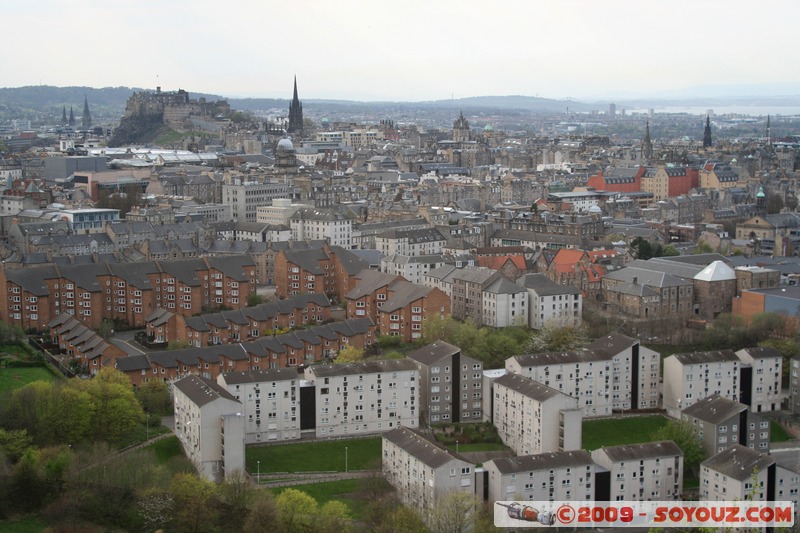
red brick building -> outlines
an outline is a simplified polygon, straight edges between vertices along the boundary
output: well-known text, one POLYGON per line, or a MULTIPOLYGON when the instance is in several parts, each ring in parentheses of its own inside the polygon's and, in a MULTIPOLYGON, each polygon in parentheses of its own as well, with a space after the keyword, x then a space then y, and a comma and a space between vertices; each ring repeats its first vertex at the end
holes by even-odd
POLYGON ((347 293, 357 284, 356 275, 370 265, 342 247, 325 245, 320 248, 301 250, 281 250, 275 258, 275 272, 276 294, 280 299, 291 295, 305 293, 324 294, 343 302, 347 293))
POLYGON ((587 186, 598 190, 624 193, 641 191, 641 179, 645 172, 645 167, 620 167, 616 168, 610 168, 589 177, 587 186))
POLYGON ((52 343, 58 347, 57 353, 66 355, 79 361, 86 374, 96 375, 103 366, 114 366, 117 359, 127 355, 124 351, 114 345, 107 342, 99 335, 68 314, 64 313, 58 316, 48 324, 52 343))

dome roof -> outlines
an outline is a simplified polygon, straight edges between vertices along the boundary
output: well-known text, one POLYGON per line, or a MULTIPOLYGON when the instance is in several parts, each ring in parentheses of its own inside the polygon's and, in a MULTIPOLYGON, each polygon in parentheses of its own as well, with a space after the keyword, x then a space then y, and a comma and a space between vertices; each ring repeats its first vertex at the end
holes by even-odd
POLYGON ((323 117, 321 121, 323 125, 324 124, 328 124, 329 122, 329 121, 328 117, 323 117))
POLYGON ((293 151, 294 149, 292 141, 288 138, 285 138, 280 140, 277 144, 277 149, 280 150, 289 151, 293 151))
POLYGON ((488 124, 486 126, 485 124, 484 131, 486 132, 490 132, 494 131, 492 126, 488 124))
POLYGON ((694 278, 695 280, 713 282, 713 281, 734 280, 736 279, 735 271, 722 261, 718 260, 713 262, 697 274, 694 278))
POLYGON ((588 212, 591 213, 602 213, 602 209, 598 206, 596 205, 592 205, 594 206, 589 207, 588 212))
POLYGON ((763 189, 763 186, 759 188, 759 190, 756 195, 757 198, 765 198, 766 196, 766 195, 763 189))

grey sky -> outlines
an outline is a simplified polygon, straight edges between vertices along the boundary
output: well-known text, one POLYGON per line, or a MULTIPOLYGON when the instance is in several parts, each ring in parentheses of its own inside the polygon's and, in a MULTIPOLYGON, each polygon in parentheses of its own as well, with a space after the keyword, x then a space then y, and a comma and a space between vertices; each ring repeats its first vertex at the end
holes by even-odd
POLYGON ((335 98, 359 100, 430 100, 472 96, 517 94, 555 98, 617 98, 642 94, 677 95, 694 86, 781 84, 781 94, 800 94, 800 70, 794 57, 800 5, 796 0, 753 1, 731 0, 524 0, 517 1, 431 0, 282 0, 192 0, 39 0, 2 2, 0 9, 6 47, 0 58, 0 86, 46 85, 130 86, 214 93, 226 96, 290 97, 292 78, 296 73, 302 98, 335 98))

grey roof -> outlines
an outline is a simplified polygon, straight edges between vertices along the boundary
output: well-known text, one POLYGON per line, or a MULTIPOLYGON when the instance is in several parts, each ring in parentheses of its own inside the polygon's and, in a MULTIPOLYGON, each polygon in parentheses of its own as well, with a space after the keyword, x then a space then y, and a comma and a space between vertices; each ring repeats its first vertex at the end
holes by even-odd
POLYGON ((355 276, 359 281, 357 285, 345 296, 349 299, 358 299, 370 294, 381 288, 389 285, 399 278, 398 276, 370 269, 364 269, 355 276))
POLYGON ((747 353, 754 359, 781 358, 782 356, 781 352, 771 347, 752 347, 748 348, 745 348, 735 353, 743 352, 747 353))
POLYGON ((767 454, 761 453, 739 444, 735 444, 716 454, 702 462, 701 466, 722 474, 727 477, 741 481, 747 480, 752 477, 755 470, 763 471, 771 465, 775 463, 775 459, 767 454))
POLYGON ((428 366, 442 359, 442 358, 454 355, 462 351, 457 347, 443 341, 437 341, 424 347, 423 347, 407 355, 408 358, 428 366))
POLYGON ((684 365, 693 364, 700 364, 720 362, 730 362, 728 361, 738 362, 739 360, 735 353, 731 350, 717 350, 715 351, 693 352, 687 353, 673 354, 672 356, 684 365))
POLYGON ((491 268, 474 266, 468 266, 453 273, 453 280, 464 281, 470 283, 476 283, 485 284, 495 276, 500 275, 497 271, 491 268))
POLYGON ((304 250, 287 250, 284 252, 287 262, 297 265, 305 271, 314 274, 323 275, 324 271, 318 262, 328 260, 328 256, 322 248, 313 248, 304 250))
POLYGON ((610 292, 636 296, 641 297, 651 297, 660 296, 657 292, 645 285, 622 282, 624 283, 619 283, 612 286, 608 286, 607 289, 610 292))
POLYGON ((215 382, 209 379, 194 375, 189 375, 173 383, 175 387, 184 394, 194 403, 200 407, 221 398, 229 400, 237 403, 241 403, 226 390, 215 382))
POLYGON ((495 468, 502 474, 527 472, 569 467, 580 467, 591 466, 595 464, 592 459, 590 454, 585 450, 575 450, 573 451, 564 451, 544 453, 534 455, 494 458, 483 465, 485 466, 490 463, 494 464, 495 468))
POLYGON ((227 385, 232 385, 250 383, 258 383, 278 381, 297 380, 303 378, 295 368, 277 368, 275 369, 257 370, 223 373, 221 377, 227 385))
POLYGON ((588 349, 593 350, 602 350, 611 355, 615 355, 632 346, 639 344, 639 340, 634 338, 628 337, 617 332, 613 332, 608 335, 598 338, 587 346, 588 349))
POLYGON ((523 276, 517 279, 516 283, 527 289, 533 290, 539 297, 545 296, 562 295, 575 295, 581 293, 574 285, 563 286, 555 283, 544 274, 540 273, 531 273, 523 276))
POLYGON ((580 349, 563 352, 542 352, 534 354, 525 354, 512 357, 522 367, 528 367, 569 364, 583 362, 609 361, 614 354, 610 354, 603 350, 591 350, 587 348, 578 348, 580 349))
POLYGON ((517 294, 526 293, 526 290, 513 282, 506 277, 502 275, 489 284, 483 291, 494 294, 517 294))
POLYGON ((405 307, 411 303, 427 296, 430 292, 434 290, 433 288, 401 280, 396 282, 390 288, 391 294, 378 311, 382 313, 388 313, 405 307))
POLYGON ((330 246, 330 251, 335 254, 339 262, 349 276, 357 274, 363 270, 370 267, 370 264, 366 261, 348 250, 339 246, 330 246))
POLYGON ((408 240, 409 243, 419 243, 441 241, 446 241, 445 237, 436 228, 419 228, 417 229, 391 229, 377 235, 377 238, 390 239, 399 239, 408 240))
POLYGON ((400 427, 384 433, 383 438, 399 447, 410 455, 431 468, 435 469, 444 465, 453 460, 463 460, 437 443, 432 441, 405 427, 400 427))
POLYGON ((59 277, 58 273, 53 266, 41 266, 33 268, 22 268, 18 269, 6 268, 5 272, 7 280, 19 286, 24 290, 35 296, 49 296, 49 291, 44 280, 51 279, 55 279, 59 277))
POLYGON ((494 383, 509 388, 537 401, 542 402, 558 396, 566 396, 557 390, 535 381, 524 377, 514 373, 508 373, 497 378, 494 383))
POLYGON ((675 261, 659 261, 660 258, 645 260, 635 260, 627 265, 630 268, 638 268, 660 272, 681 278, 693 278, 703 270, 704 266, 691 264, 675 261))
POLYGON ((638 284, 661 288, 681 286, 691 286, 691 282, 682 279, 665 273, 653 270, 631 267, 626 267, 616 271, 609 272, 604 279, 626 282, 634 285, 638 284), (633 283, 635 277, 637 283, 633 283))
POLYGON ((308 368, 316 377, 345 376, 364 374, 384 373, 388 372, 416 370, 417 366, 411 361, 407 359, 392 359, 388 360, 366 361, 340 364, 327 364, 313 365, 308 368))
POLYGON ((743 411, 747 410, 747 406, 743 404, 729 399, 718 394, 703 398, 682 411, 683 414, 696 418, 705 422, 716 424, 729 420, 730 418, 739 414, 743 411))
POLYGON ((636 461, 667 456, 684 456, 681 450, 672 440, 667 441, 649 442, 645 443, 628 445, 611 446, 600 448, 612 462, 636 461))

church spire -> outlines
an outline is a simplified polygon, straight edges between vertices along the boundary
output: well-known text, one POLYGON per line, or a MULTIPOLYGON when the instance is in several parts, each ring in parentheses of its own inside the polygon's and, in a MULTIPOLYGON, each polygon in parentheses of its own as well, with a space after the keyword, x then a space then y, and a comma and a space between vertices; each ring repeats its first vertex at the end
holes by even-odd
POLYGON ((704 132, 703 143, 703 148, 706 149, 711 147, 712 145, 711 129, 710 122, 710 117, 708 114, 704 132))
POLYGON ((68 124, 68 120, 66 112, 66 108, 64 105, 62 108, 62 122, 61 120, 62 125, 66 125, 68 124))
POLYGON ((303 129, 303 117, 302 104, 299 99, 298 94, 296 76, 294 77, 294 87, 293 98, 289 108, 289 122, 287 132, 290 133, 297 133, 302 135, 303 129))
POLYGON ((642 164, 650 164, 653 158, 653 150, 649 126, 649 121, 647 121, 646 126, 645 135, 642 142, 642 164))
POLYGON ((87 97, 85 95, 84 104, 81 125, 82 129, 86 130, 90 128, 92 123, 91 115, 89 110, 88 101, 87 97))
POLYGON ((75 126, 75 118, 74 114, 73 107, 71 106, 69 114, 68 125, 71 126, 75 126))

